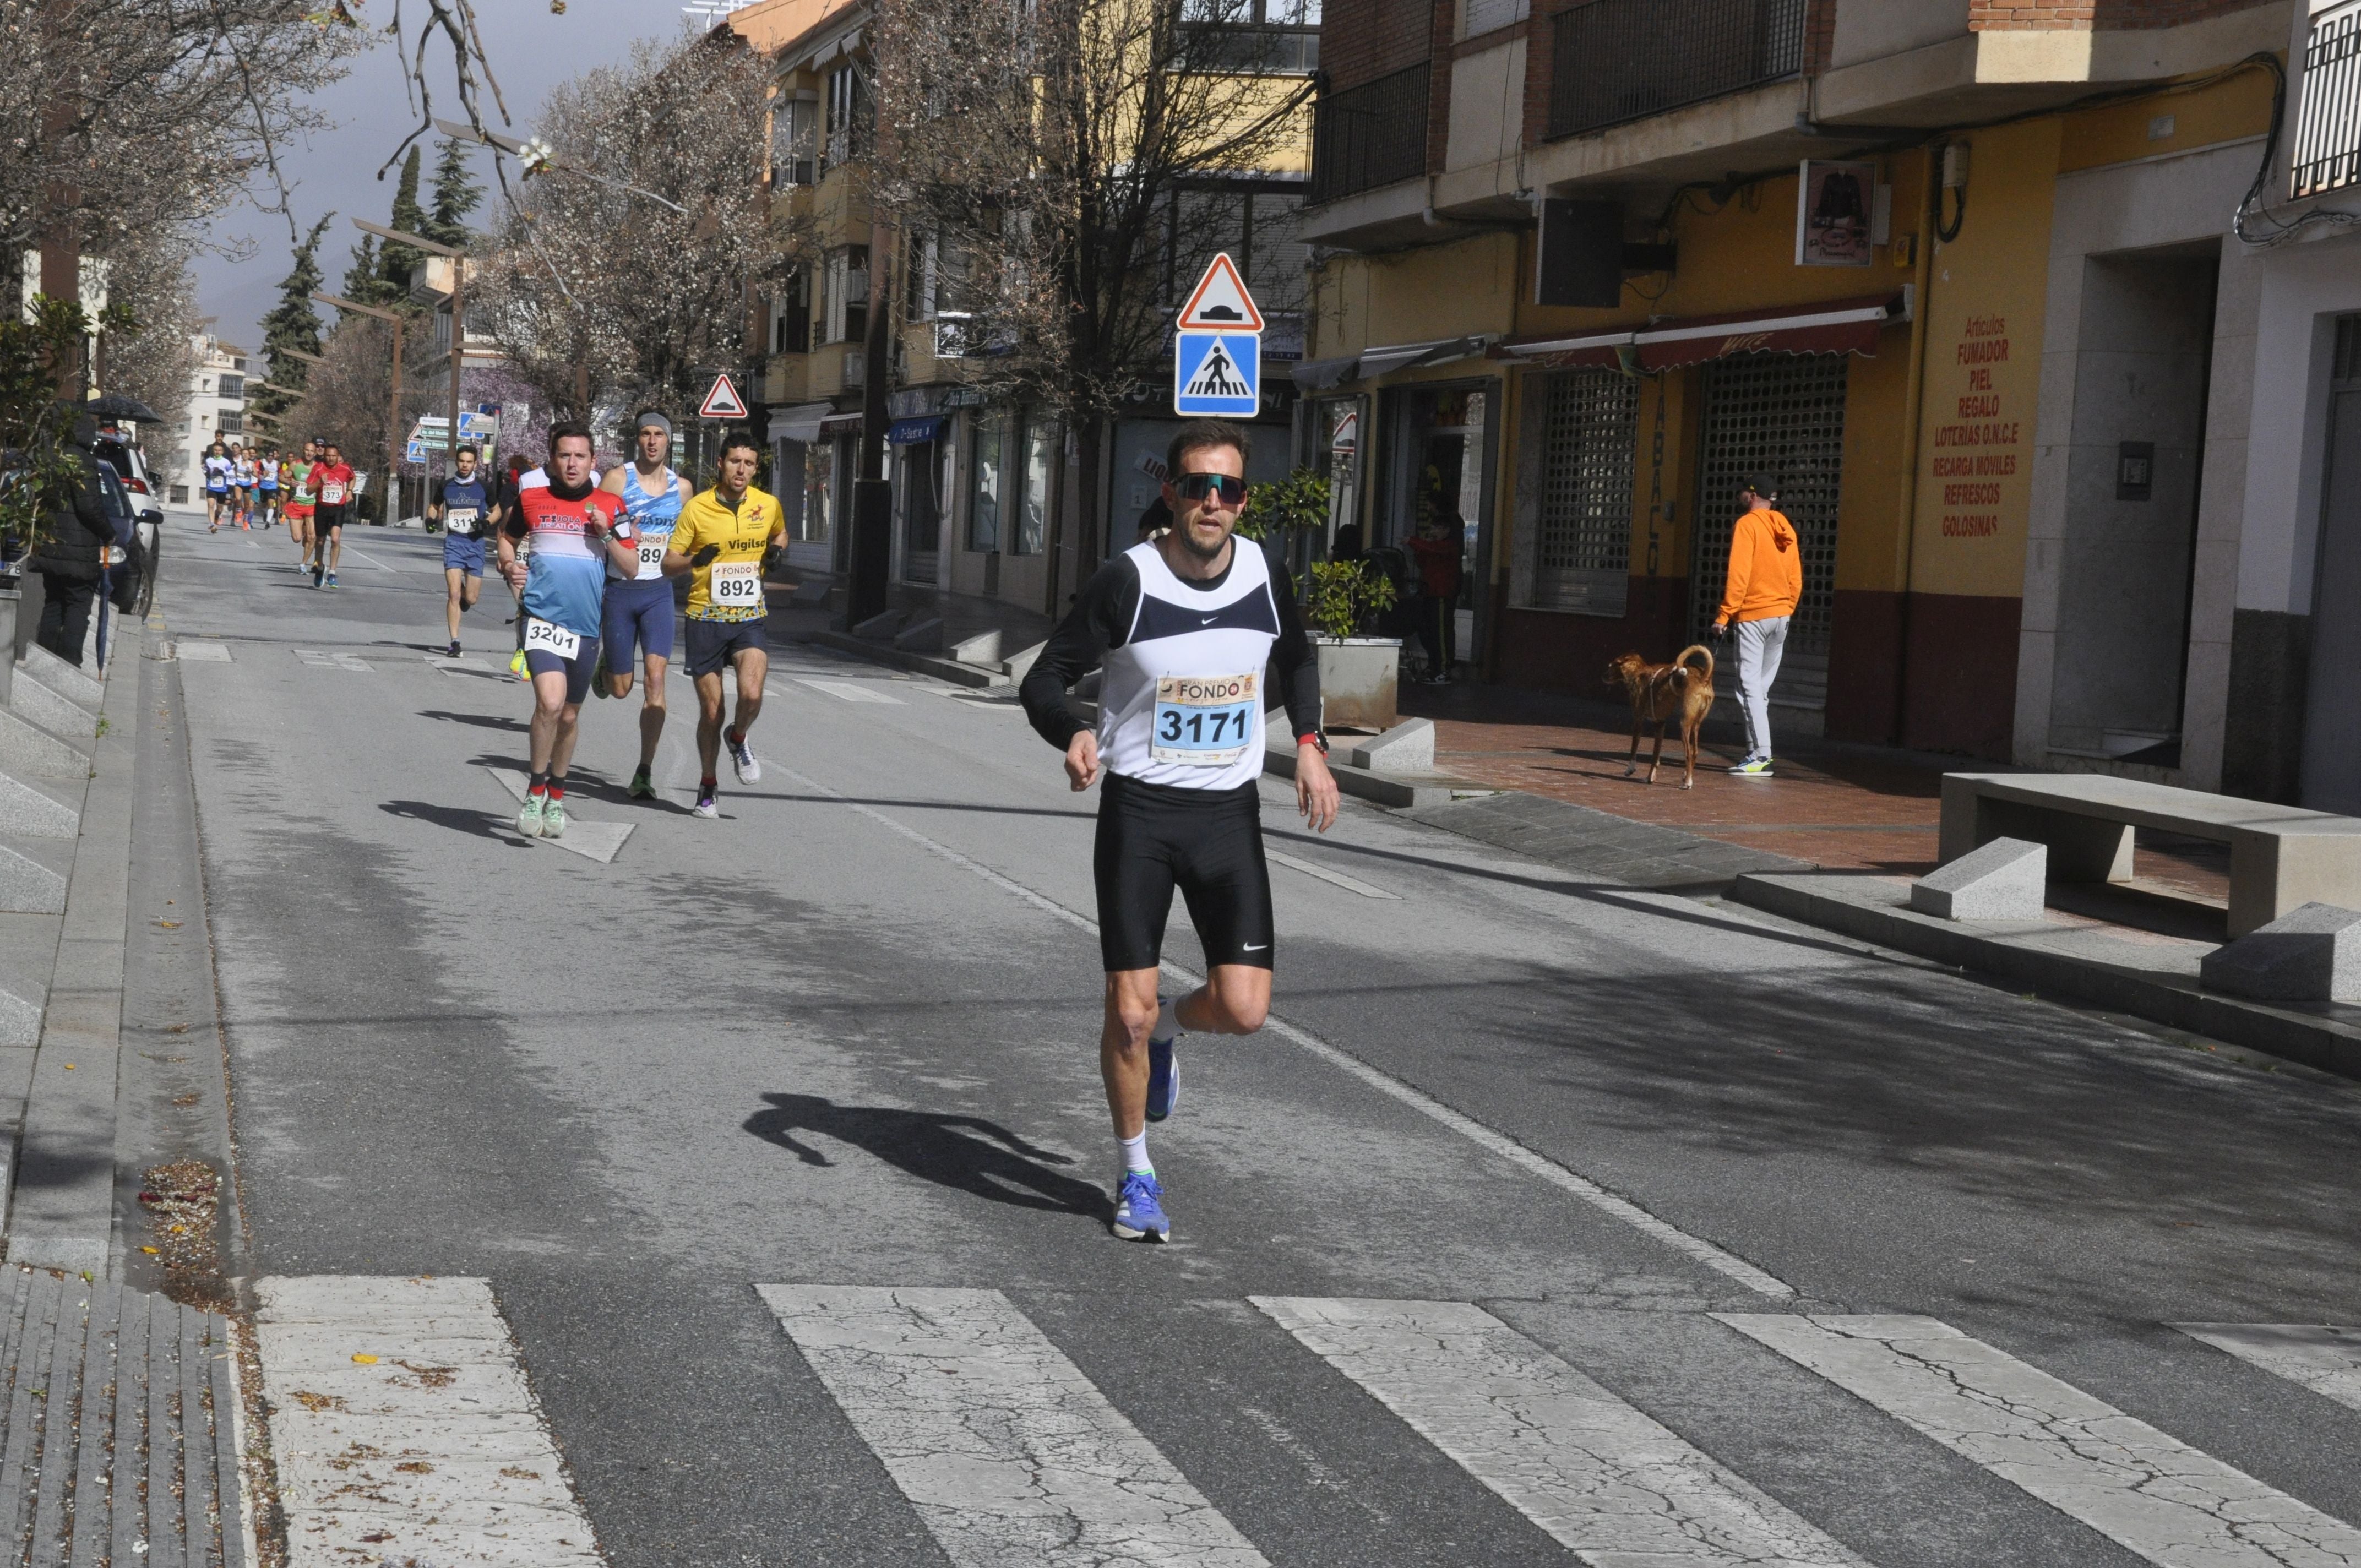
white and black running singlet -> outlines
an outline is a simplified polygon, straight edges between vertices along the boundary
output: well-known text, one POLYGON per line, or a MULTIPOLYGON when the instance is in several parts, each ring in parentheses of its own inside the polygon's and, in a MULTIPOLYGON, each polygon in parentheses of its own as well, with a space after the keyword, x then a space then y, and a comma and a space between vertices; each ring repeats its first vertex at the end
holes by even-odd
POLYGON ((1139 544, 1108 564, 1088 583, 1026 677, 1019 692, 1035 730, 1062 751, 1083 726, 1066 703, 1065 690, 1094 667, 1103 670, 1097 737, 1105 777, 1094 856, 1104 960, 1109 971, 1155 967, 1174 889, 1182 893, 1210 964, 1271 965, 1271 906, 1257 819, 1268 679, 1277 678, 1294 735, 1312 734, 1319 719, 1318 663, 1284 572, 1274 573, 1256 543, 1238 539, 1222 576, 1201 583, 1173 574, 1155 543, 1139 544))

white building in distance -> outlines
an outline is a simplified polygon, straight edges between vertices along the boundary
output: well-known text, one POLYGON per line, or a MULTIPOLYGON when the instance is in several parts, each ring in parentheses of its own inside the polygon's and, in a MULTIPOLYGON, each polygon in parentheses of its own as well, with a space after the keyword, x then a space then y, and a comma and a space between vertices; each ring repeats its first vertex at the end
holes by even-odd
POLYGON ((214 441, 244 443, 247 441, 245 411, 248 360, 245 349, 223 342, 210 333, 194 334, 198 356, 188 415, 176 433, 175 449, 159 465, 166 480, 170 503, 186 506, 203 504, 203 459, 214 441))

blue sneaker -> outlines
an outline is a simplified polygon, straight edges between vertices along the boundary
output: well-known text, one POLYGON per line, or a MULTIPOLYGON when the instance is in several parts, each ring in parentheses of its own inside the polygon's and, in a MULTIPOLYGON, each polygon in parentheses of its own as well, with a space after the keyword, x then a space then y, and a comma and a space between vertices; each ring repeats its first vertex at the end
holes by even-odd
POLYGON ((1147 1121, 1159 1124, 1167 1119, 1178 1106, 1178 1073, 1174 1049, 1179 1035, 1177 1031, 1172 1038, 1159 1041, 1151 1036, 1148 1045, 1150 1072, 1148 1085, 1145 1112, 1147 1121))
POLYGON ((1149 1172, 1128 1172, 1122 1180, 1113 1227, 1115 1236, 1126 1240, 1144 1240, 1159 1243, 1170 1240, 1170 1223, 1160 1205, 1161 1189, 1155 1176, 1149 1172))

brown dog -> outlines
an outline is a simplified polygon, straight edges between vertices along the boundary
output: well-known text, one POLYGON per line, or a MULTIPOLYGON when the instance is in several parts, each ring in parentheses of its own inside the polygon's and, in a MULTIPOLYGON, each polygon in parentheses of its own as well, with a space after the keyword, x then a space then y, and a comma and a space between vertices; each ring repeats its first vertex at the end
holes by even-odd
POLYGON ((1690 645, 1672 663, 1648 663, 1638 652, 1628 652, 1610 662, 1605 677, 1607 684, 1623 685, 1632 705, 1633 726, 1631 750, 1626 777, 1635 774, 1642 724, 1653 721, 1657 728, 1648 782, 1653 784, 1660 764, 1666 723, 1677 714, 1686 752, 1683 789, 1692 788, 1699 729, 1716 697, 1712 682, 1715 662, 1711 652, 1702 645, 1690 645), (1701 670, 1692 663, 1692 654, 1704 662, 1701 670))

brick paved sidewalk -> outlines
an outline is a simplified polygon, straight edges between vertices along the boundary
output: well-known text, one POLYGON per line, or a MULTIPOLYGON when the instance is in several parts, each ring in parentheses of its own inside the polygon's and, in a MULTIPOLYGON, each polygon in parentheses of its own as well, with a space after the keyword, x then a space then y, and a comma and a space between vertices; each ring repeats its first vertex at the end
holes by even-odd
MULTIPOLYGON (((1656 784, 1645 782, 1652 736, 1643 738, 1637 776, 1624 776, 1631 741, 1628 706, 1521 688, 1463 685, 1441 688, 1404 685, 1401 709, 1435 721, 1439 771, 1839 870, 1916 877, 1938 864, 1940 777, 1943 772, 1994 769, 1999 763, 1799 740, 1777 744, 1776 773, 1769 779, 1732 777, 1726 770, 1744 754, 1741 737, 1708 724, 1693 791, 1682 791, 1678 730, 1668 739, 1656 784)), ((2188 841, 2159 842, 2143 834, 2138 844, 2140 877, 2207 898, 2226 899, 2227 849, 2188 841)))

